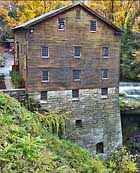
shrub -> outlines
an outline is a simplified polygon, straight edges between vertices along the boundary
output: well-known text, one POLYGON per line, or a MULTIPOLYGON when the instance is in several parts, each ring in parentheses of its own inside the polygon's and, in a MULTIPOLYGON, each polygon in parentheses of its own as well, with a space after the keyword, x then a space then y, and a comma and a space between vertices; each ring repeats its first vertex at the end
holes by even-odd
POLYGON ((12 71, 11 74, 11 79, 13 83, 16 88, 23 88, 24 86, 24 81, 20 73, 15 71, 12 71))
POLYGON ((137 171, 136 158, 132 155, 130 153, 126 148, 127 147, 124 147, 120 149, 115 151, 112 155, 108 162, 108 168, 110 169, 110 173, 137 173, 137 171))
POLYGON ((73 144, 69 141, 65 139, 61 140, 47 131, 53 132, 52 131, 53 126, 57 135, 60 124, 61 124, 61 129, 65 128, 63 115, 56 113, 44 114, 42 115, 38 113, 32 113, 28 111, 24 108, 13 98, 7 95, 0 94, 0 156, 0 173, 12 173, 16 172, 25 173, 31 172, 32 173, 41 173, 39 172, 48 173, 46 172, 53 173, 106 173, 107 169, 105 165, 99 160, 92 158, 86 150, 81 148, 77 145, 73 144))

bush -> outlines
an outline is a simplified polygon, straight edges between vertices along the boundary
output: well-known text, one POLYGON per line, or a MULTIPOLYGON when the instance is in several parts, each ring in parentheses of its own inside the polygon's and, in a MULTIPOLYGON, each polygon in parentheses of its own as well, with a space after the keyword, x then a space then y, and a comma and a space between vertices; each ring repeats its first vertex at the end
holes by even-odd
POLYGON ((11 74, 11 79, 13 83, 16 88, 24 88, 24 81, 20 73, 15 71, 12 71, 11 74))
POLYGON ((49 172, 50 173, 106 173, 107 169, 105 165, 100 161, 96 159, 92 158, 86 150, 79 147, 78 145, 74 144, 67 140, 61 140, 47 131, 52 131, 52 127, 55 127, 57 134, 60 123, 61 124, 61 128, 65 126, 63 121, 62 115, 51 113, 47 115, 43 115, 36 113, 32 113, 28 111, 23 107, 13 98, 7 95, 0 94, 0 156, 0 173, 12 173, 16 172, 25 173, 41 173, 39 172, 45 173, 49 172))
POLYGON ((110 169, 111 173, 137 173, 137 171, 136 158, 132 155, 130 153, 126 148, 127 147, 124 147, 120 149, 115 151, 112 155, 108 162, 108 168, 110 169))

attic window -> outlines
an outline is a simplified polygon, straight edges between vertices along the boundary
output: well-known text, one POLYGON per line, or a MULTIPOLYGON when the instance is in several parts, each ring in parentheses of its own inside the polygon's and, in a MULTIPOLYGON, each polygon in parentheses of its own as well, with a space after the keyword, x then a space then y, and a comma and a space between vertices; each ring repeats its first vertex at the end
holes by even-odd
POLYGON ((64 30, 65 22, 63 18, 58 18, 58 30, 64 30))
POLYGON ((90 21, 90 31, 92 32, 96 32, 96 21, 94 20, 92 21, 90 21))
POLYGON ((80 19, 81 13, 81 9, 76 9, 76 19, 80 19))

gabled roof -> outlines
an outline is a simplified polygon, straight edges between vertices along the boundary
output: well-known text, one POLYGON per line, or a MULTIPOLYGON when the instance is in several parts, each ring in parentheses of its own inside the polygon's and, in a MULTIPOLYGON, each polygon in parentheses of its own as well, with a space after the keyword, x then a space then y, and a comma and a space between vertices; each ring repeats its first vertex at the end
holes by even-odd
POLYGON ((100 15, 96 12, 89 8, 89 7, 82 3, 76 3, 78 4, 73 4, 69 6, 61 8, 60 8, 56 10, 51 11, 40 16, 28 21, 28 22, 22 24, 12 29, 14 30, 21 29, 21 28, 24 29, 28 28, 34 25, 43 21, 51 18, 64 12, 66 12, 71 9, 75 7, 78 7, 79 6, 92 15, 95 16, 103 22, 105 23, 113 29, 117 31, 118 32, 122 32, 122 30, 118 28, 118 27, 113 24, 108 20, 100 15))

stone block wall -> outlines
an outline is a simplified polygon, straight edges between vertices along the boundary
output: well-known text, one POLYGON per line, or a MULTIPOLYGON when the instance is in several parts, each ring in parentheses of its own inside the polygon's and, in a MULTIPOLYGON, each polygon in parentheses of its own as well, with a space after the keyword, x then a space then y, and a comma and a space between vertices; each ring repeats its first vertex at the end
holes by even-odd
POLYGON ((26 93, 25 89, 8 89, 10 90, 6 89, 2 89, 4 90, 0 90, 1 93, 2 91, 2 93, 10 95, 10 96, 15 98, 16 99, 23 105, 24 105, 26 98, 26 93))
POLYGON ((79 144, 81 146, 87 148, 92 155, 99 153, 97 150, 99 150, 101 155, 105 157, 109 155, 115 148, 122 144, 122 140, 121 123, 120 116, 119 101, 118 88, 108 88, 108 96, 101 96, 101 89, 79 89, 79 98, 72 98, 72 90, 54 91, 47 91, 47 100, 45 101, 40 100, 40 92, 33 93, 29 93, 37 100, 39 100, 43 108, 49 111, 63 111, 67 113, 68 119, 66 122, 66 136, 72 141, 79 144), (100 148, 98 149, 98 143, 100 148), (104 147, 102 150, 100 147, 104 147))

